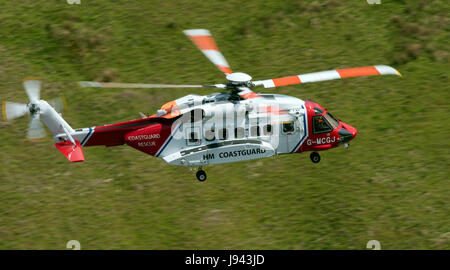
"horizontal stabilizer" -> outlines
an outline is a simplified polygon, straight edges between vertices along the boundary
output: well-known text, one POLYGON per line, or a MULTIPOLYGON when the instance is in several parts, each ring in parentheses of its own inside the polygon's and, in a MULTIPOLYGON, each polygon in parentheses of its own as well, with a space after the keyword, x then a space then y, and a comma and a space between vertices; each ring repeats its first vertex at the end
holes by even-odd
POLYGON ((75 141, 76 145, 73 145, 72 142, 68 141, 62 142, 55 144, 55 146, 69 161, 74 162, 80 162, 85 160, 80 141, 77 140, 75 141))

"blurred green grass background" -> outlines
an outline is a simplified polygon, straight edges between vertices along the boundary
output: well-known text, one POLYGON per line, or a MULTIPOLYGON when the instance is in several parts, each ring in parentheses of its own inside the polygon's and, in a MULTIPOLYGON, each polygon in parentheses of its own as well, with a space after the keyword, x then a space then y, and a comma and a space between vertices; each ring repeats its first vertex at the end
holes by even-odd
POLYGON ((73 239, 80 241, 82 249, 365 249, 367 241, 374 239, 380 241, 382 249, 450 249, 449 120, 449 5, 447 1, 382 1, 382 5, 368 5, 365 0, 351 1, 236 1, 185 1, 81 0, 81 5, 68 5, 65 0, 37 1, 16 0, 0 2, 0 100, 23 102, 28 100, 20 82, 24 77, 37 76, 45 79, 41 98, 66 97, 70 106, 64 117, 74 128, 105 124, 138 118, 138 112, 153 113, 164 103, 190 93, 208 94, 210 89, 173 89, 131 90, 81 89, 72 82, 86 80, 187 84, 220 83, 225 78, 182 33, 184 29, 205 28, 210 30, 234 71, 245 71, 257 80, 331 69, 379 64, 392 65, 403 74, 403 79, 392 76, 350 79, 261 90, 267 93, 281 93, 315 101, 328 108, 334 115, 360 130, 349 150, 341 148, 323 152, 321 164, 311 164, 308 154, 288 155, 253 161, 207 167, 208 180, 201 184, 187 168, 169 166, 163 161, 124 146, 109 148, 100 147, 84 148, 86 162, 71 164, 54 148, 51 136, 39 144, 25 141, 27 119, 19 119, 11 123, 0 122, 0 249, 64 249, 67 241, 73 239))

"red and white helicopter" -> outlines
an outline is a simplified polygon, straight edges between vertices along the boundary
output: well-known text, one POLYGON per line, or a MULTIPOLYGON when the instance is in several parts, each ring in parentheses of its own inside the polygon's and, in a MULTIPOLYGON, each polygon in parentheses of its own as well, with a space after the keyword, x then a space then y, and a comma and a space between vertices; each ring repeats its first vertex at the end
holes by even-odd
POLYGON ((270 88, 288 85, 340 79, 350 77, 382 75, 402 75, 392 67, 381 65, 324 71, 272 79, 253 81, 250 75, 239 72, 232 72, 229 65, 219 50, 209 31, 205 29, 193 29, 183 31, 209 60, 214 64, 226 75, 227 83, 210 85, 182 85, 90 82, 80 82, 81 87, 124 88, 186 88, 209 87, 223 89, 221 93, 215 93, 205 96, 190 94, 165 104, 153 115, 130 121, 100 126, 74 129, 61 117, 58 102, 49 103, 40 99, 41 80, 32 79, 24 81, 23 85, 30 100, 28 104, 23 104, 8 102, 3 102, 3 115, 5 120, 11 120, 27 114, 31 115, 28 133, 28 139, 36 139, 46 136, 40 121, 42 121, 54 135, 55 147, 72 162, 84 161, 82 147, 99 145, 114 146, 126 144, 147 154, 161 158, 169 164, 189 166, 198 168, 196 175, 198 180, 202 181, 206 180, 206 174, 201 168, 206 165, 217 164, 262 158, 280 154, 296 153, 311 151, 310 157, 313 163, 320 162, 320 156, 317 152, 340 146, 348 147, 348 143, 357 135, 357 129, 335 118, 323 107, 317 103, 279 94, 258 94, 252 91, 252 87, 261 86, 270 88))

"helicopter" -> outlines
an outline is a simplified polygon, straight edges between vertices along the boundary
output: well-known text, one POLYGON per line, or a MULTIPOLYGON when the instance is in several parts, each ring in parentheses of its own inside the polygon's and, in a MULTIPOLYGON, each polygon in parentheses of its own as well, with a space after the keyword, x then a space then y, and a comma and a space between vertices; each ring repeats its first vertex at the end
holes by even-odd
POLYGON ((161 158, 168 164, 197 168, 196 176, 199 181, 204 182, 207 176, 203 166, 264 158, 276 155, 309 152, 312 163, 320 163, 321 157, 318 152, 341 146, 348 148, 350 142, 358 133, 356 128, 336 118, 320 104, 290 96, 278 94, 261 94, 251 90, 256 87, 273 88, 282 86, 364 76, 391 75, 402 76, 397 70, 390 66, 380 65, 323 71, 265 80, 252 80, 251 76, 242 72, 233 72, 209 31, 205 29, 193 29, 182 31, 212 63, 225 75, 226 83, 203 85, 187 85, 80 81, 80 87, 109 88, 214 88, 222 90, 205 96, 191 94, 166 103, 155 114, 147 116, 141 113, 141 118, 129 121, 105 125, 74 129, 62 118, 61 102, 49 102, 40 99, 41 79, 25 79, 23 85, 29 99, 28 103, 3 102, 3 116, 6 122, 28 114, 30 118, 27 138, 33 140, 46 136, 41 120, 53 134, 56 148, 71 162, 84 161, 83 147, 104 145, 108 147, 126 144, 146 154, 161 158))

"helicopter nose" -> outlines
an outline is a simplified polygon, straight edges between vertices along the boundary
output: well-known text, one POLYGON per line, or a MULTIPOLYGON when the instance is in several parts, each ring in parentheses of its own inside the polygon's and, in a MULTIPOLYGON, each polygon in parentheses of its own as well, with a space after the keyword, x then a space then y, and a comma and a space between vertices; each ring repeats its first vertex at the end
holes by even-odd
POLYGON ((352 135, 352 139, 355 138, 358 132, 357 129, 352 126, 348 125, 346 125, 346 129, 349 130, 352 135))
POLYGON ((338 133, 341 137, 341 142, 344 143, 349 141, 356 137, 357 133, 358 133, 357 129, 352 126, 345 123, 342 123, 342 127, 338 132, 338 133))

